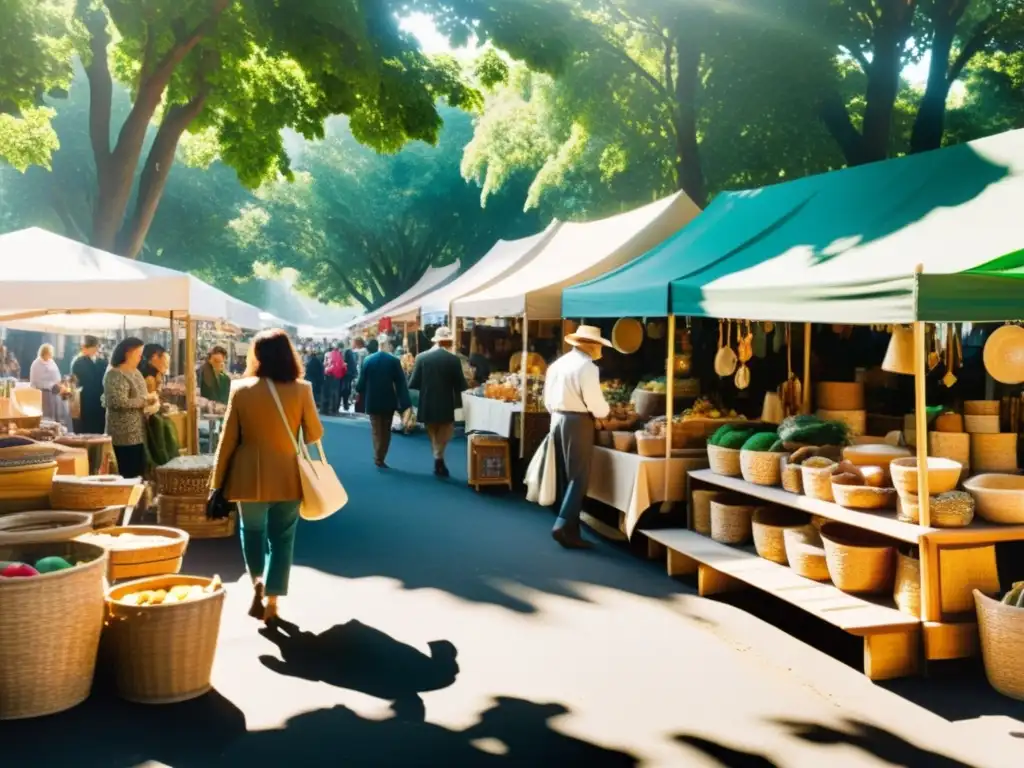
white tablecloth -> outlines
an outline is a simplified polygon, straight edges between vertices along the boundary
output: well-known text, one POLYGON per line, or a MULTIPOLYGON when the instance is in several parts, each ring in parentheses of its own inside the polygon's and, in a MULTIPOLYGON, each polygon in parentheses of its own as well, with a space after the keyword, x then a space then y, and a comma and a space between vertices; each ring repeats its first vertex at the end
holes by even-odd
POLYGON ((470 394, 463 392, 462 397, 465 428, 466 433, 475 431, 490 432, 506 438, 510 438, 514 435, 513 424, 513 415, 521 412, 521 403, 507 403, 470 394))

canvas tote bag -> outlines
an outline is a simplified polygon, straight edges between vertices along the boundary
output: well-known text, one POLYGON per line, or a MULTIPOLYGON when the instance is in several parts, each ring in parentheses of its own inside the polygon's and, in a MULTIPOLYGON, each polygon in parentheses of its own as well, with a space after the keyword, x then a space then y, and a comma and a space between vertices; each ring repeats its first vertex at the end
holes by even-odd
POLYGON ((282 422, 295 447, 302 492, 300 515, 303 519, 316 521, 327 518, 346 505, 348 500, 348 495, 333 469, 326 461, 322 443, 318 440, 319 459, 314 460, 305 444, 297 440, 290 427, 274 383, 267 378, 266 383, 270 389, 282 422))

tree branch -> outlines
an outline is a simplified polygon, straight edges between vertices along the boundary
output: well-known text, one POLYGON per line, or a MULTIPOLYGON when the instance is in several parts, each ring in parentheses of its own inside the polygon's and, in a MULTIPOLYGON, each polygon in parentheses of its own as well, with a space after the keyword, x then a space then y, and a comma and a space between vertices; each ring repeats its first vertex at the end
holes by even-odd
POLYGON ((337 276, 349 294, 363 305, 365 309, 369 310, 373 308, 374 302, 371 297, 366 297, 351 280, 346 273, 338 263, 332 260, 326 260, 327 264, 337 276))
POLYGON ((819 107, 819 116, 826 128, 840 146, 848 165, 860 165, 863 157, 863 138, 853 124, 846 106, 837 91, 831 91, 823 100, 819 107))
POLYGON ((107 58, 107 48, 110 42, 106 16, 100 11, 87 12, 88 4, 84 1, 79 3, 77 12, 90 34, 89 43, 91 58, 85 69, 90 88, 89 133, 99 184, 103 185, 106 166, 110 156, 111 115, 113 86, 107 58))
POLYGON ((991 14, 976 26, 975 30, 954 59, 947 76, 947 83, 951 86, 960 76, 967 65, 974 56, 982 50, 992 33, 992 25, 995 20, 995 14, 991 14))

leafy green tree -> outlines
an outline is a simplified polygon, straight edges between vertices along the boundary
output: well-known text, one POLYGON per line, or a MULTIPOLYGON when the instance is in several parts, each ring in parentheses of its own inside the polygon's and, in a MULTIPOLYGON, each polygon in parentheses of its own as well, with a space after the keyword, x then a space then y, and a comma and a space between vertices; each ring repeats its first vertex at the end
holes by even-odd
POLYGON ((417 142, 395 155, 381 155, 361 145, 345 121, 332 121, 325 141, 304 146, 294 159, 295 182, 279 182, 259 191, 259 203, 245 207, 231 226, 242 249, 267 263, 297 269, 308 292, 324 300, 343 301, 353 299, 371 310, 410 288, 429 266, 441 266, 457 259, 468 265, 485 253, 497 239, 525 236, 541 228, 537 216, 522 213, 519 203, 522 187, 501 195, 494 206, 481 211, 477 191, 461 178, 459 164, 462 151, 472 134, 472 116, 454 108, 441 108, 445 124, 436 147, 417 142))

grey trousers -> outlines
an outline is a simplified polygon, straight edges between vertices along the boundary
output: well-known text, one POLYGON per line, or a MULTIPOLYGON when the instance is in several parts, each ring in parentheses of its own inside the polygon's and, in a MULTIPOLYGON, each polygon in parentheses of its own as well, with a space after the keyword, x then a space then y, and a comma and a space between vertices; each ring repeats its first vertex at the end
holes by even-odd
POLYGON ((578 531, 582 505, 588 489, 591 460, 595 437, 594 420, 590 414, 576 414, 556 413, 552 415, 550 437, 554 442, 557 465, 559 495, 562 499, 560 513, 554 527, 556 531, 565 528, 578 531))

